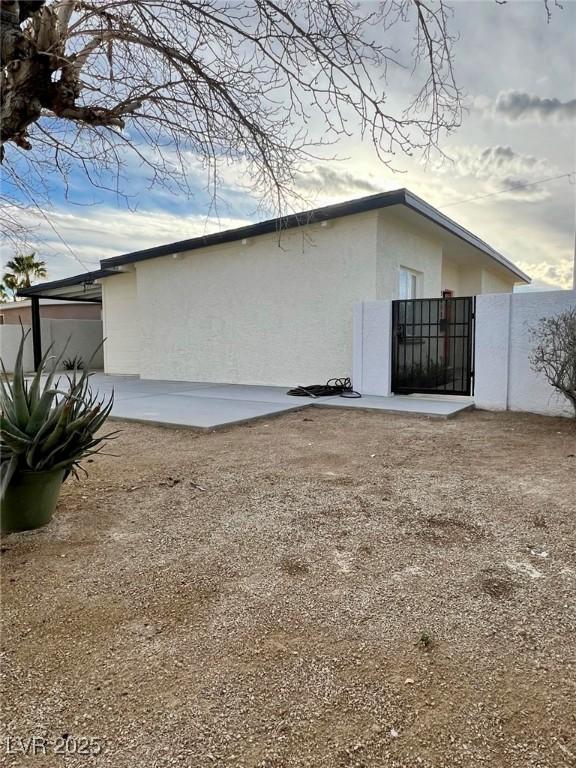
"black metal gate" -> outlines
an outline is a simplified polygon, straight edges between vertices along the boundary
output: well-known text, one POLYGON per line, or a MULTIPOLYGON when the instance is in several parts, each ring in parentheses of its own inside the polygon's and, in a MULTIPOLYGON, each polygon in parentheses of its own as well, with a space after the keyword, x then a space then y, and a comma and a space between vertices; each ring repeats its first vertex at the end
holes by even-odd
POLYGON ((392 378, 392 391, 397 394, 426 393, 461 395, 473 395, 474 325, 475 297, 403 300, 393 301, 392 378))

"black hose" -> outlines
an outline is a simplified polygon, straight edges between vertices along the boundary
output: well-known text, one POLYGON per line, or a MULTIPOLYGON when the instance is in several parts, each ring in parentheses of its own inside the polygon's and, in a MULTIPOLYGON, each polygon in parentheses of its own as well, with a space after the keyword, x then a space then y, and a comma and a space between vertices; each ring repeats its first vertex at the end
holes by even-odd
POLYGON ((320 385, 298 386, 288 391, 288 395, 313 398, 338 396, 346 398, 360 398, 361 394, 353 390, 351 380, 348 376, 343 378, 337 378, 329 379, 325 385, 320 385))

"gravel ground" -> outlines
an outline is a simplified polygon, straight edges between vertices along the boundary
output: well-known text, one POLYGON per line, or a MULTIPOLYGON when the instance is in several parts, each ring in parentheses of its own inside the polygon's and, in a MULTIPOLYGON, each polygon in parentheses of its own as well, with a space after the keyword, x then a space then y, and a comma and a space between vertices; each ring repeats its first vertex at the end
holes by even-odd
POLYGON ((508 414, 468 413, 451 422, 350 411, 305 411, 209 434, 126 423, 114 449, 118 457, 101 457, 91 464, 89 479, 65 484, 55 521, 42 531, 6 537, 2 542, 3 684, 2 758, 7 766, 108 766, 112 768, 221 767, 520 768, 556 768, 576 765, 576 539, 576 425, 567 420, 508 414), (15 754, 25 747, 36 756, 15 754))

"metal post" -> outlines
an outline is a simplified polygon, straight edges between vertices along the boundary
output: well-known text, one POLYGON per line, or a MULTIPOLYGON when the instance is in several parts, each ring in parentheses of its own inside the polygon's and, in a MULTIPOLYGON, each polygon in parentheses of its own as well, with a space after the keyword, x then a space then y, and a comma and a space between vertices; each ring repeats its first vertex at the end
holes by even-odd
POLYGON ((32 334, 33 350, 34 370, 37 371, 39 367, 42 357, 41 321, 40 314, 40 306, 38 297, 31 297, 32 334))

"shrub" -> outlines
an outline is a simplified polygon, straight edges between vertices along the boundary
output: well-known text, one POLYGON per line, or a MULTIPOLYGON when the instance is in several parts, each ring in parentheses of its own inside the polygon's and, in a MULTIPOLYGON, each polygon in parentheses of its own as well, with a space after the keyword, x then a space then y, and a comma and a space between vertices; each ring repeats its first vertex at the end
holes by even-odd
POLYGON ((83 369, 85 367, 83 359, 80 355, 76 355, 72 357, 64 359, 62 364, 63 370, 71 371, 83 369))
POLYGON ((531 331, 534 344, 530 359, 533 370, 543 374, 553 388, 569 400, 574 410, 574 415, 576 419, 576 308, 571 308, 553 316, 541 318, 538 323, 531 331))
POLYGON ((410 388, 426 390, 440 389, 450 382, 450 372, 447 364, 442 362, 429 361, 426 365, 419 363, 403 366, 398 372, 396 376, 396 383, 398 387, 410 388))

